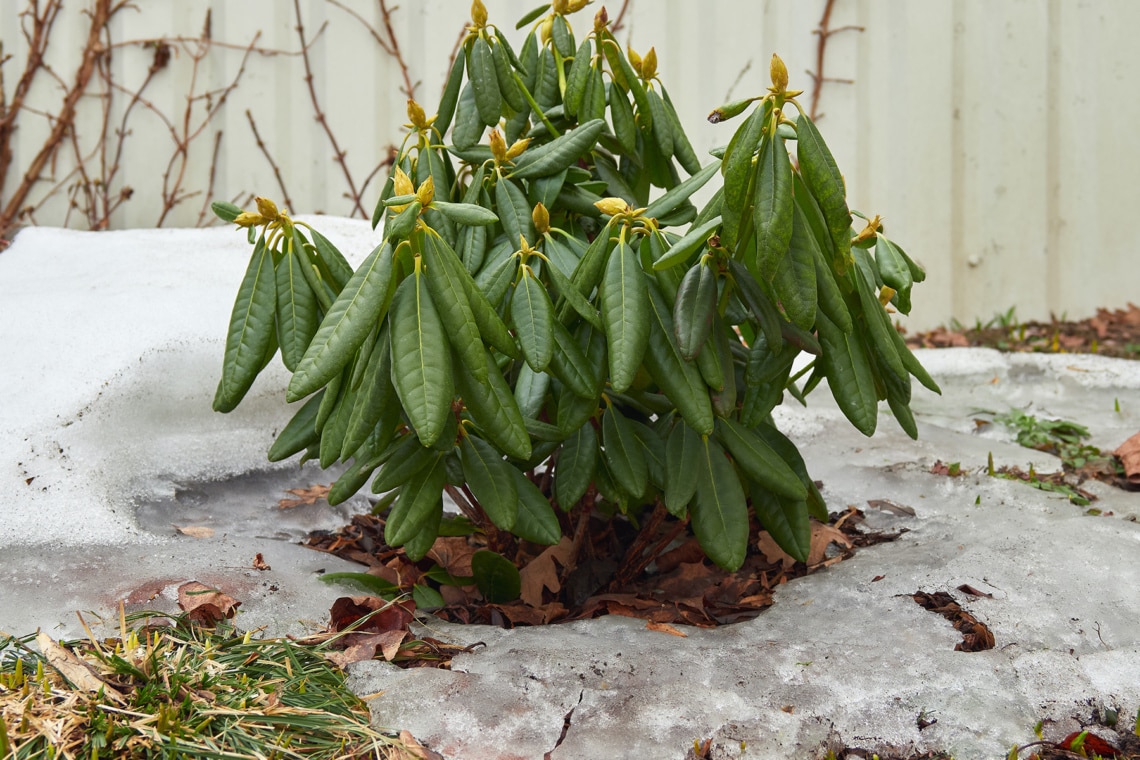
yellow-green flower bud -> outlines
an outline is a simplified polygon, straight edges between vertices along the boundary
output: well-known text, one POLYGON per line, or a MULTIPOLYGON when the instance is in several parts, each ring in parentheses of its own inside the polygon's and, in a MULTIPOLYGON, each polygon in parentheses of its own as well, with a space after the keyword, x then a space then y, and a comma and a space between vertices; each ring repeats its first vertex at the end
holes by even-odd
POLYGON ((506 151, 506 158, 512 160, 516 158, 524 152, 528 146, 532 138, 523 138, 515 141, 506 151))
POLYGON ((500 131, 496 128, 491 131, 489 138, 490 148, 495 160, 499 164, 505 163, 508 159, 505 141, 500 131))
POLYGON ((275 203, 269 199, 261 197, 256 197, 255 200, 259 214, 270 221, 275 221, 280 217, 280 213, 275 203))
POLYGON ((613 197, 606 197, 593 204, 604 214, 612 216, 628 212, 630 208, 627 202, 621 198, 613 197))
POLYGON ((643 79, 648 81, 654 78, 657 72, 657 58, 655 48, 651 47, 647 52, 642 60, 640 70, 640 74, 643 79))
POLYGON ((773 54, 770 64, 770 76, 774 91, 782 93, 786 91, 789 79, 786 66, 782 60, 778 55, 773 54))
POLYGON ((532 220, 535 228, 538 234, 542 235, 546 233, 550 230, 550 220, 549 213, 543 203, 539 202, 534 208, 532 212, 532 220))
POLYGON ((252 212, 244 211, 235 217, 234 223, 241 227, 253 227, 265 224, 268 220, 260 214, 252 212))
POLYGON ((399 196, 409 195, 415 193, 415 188, 411 180, 401 167, 396 166, 394 170, 394 195, 399 196))
POLYGON ((471 16, 474 26, 481 29, 486 25, 488 16, 486 8, 482 0, 473 0, 471 8, 471 16))
POLYGON ((416 198, 420 203, 422 207, 427 207, 432 201, 434 197, 434 184, 433 179, 430 175, 420 186, 416 192, 416 198))
POLYGON ((410 122, 419 130, 423 130, 427 128, 428 124, 424 109, 413 99, 409 98, 407 101, 407 111, 410 122))

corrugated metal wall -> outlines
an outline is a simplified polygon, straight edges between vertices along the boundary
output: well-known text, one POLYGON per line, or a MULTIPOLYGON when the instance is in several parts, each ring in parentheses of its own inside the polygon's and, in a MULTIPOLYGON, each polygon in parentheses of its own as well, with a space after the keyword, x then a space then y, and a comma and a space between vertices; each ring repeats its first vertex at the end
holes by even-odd
MULTIPOLYGON (((1020 317, 1089 316, 1098 306, 1117 307, 1140 299, 1140 267, 1131 265, 1140 234, 1131 214, 1140 206, 1140 156, 1134 137, 1140 118, 1140 48, 1130 37, 1140 25, 1140 5, 1129 0, 1030 0, 927 2, 900 0, 835 0, 831 27, 855 26, 828 39, 825 74, 851 82, 828 82, 822 90, 819 125, 846 174, 851 206, 884 216, 889 232, 926 266, 931 277, 917 292, 914 327, 931 326, 955 317, 967 322, 1015 306, 1020 317)), ((347 182, 309 100, 292 2, 288 0, 150 0, 114 17, 113 42, 199 36, 209 10, 213 46, 201 60, 193 82, 192 41, 179 46, 130 113, 119 184, 135 191, 111 218, 111 227, 198 224, 218 131, 221 135, 212 196, 230 199, 251 192, 282 196, 269 163, 258 149, 245 111, 249 110, 282 175, 296 212, 353 213, 347 182), (254 35, 258 49, 245 62, 239 84, 191 145, 181 189, 191 194, 162 218, 163 196, 183 170, 177 137, 198 129, 206 108, 235 77, 254 35), (183 122, 190 90, 214 95, 194 101, 187 128, 183 122)), ((763 91, 771 52, 784 56, 794 83, 810 90, 818 39, 813 33, 826 0, 631 0, 623 32, 639 51, 656 46, 664 79, 698 150, 727 143, 735 122, 713 127, 703 118, 725 99, 763 91)), ((300 0, 316 91, 358 190, 399 137, 405 109, 399 69, 347 7, 382 30, 378 0, 300 0)), ((441 91, 445 64, 467 17, 467 1, 404 2, 391 19, 421 101, 433 105, 441 91)), ((72 79, 88 27, 79 2, 71 2, 58 21, 49 61, 65 83, 72 79)), ((25 0, 0 0, 0 38, 13 59, 3 66, 9 97, 25 54, 18 15, 25 0)), ((114 48, 110 73, 128 91, 138 88, 154 58, 154 49, 128 43, 114 48)), ((48 121, 25 114, 15 144, 15 166, 21 173, 43 141, 48 121)), ((100 131, 100 99, 87 97, 78 127, 80 151, 93 151, 100 131)), ((33 214, 39 224, 83 224, 62 193, 33 214)), ((486 0, 492 19, 507 29, 535 0, 486 0)), ((61 88, 44 78, 29 100, 34 108, 51 110, 61 88)), ((110 144, 130 102, 129 94, 111 91, 110 144)), ((54 170, 66 189, 73 151, 67 150, 54 170)), ((361 195, 369 212, 380 185, 374 176, 361 195)), ((597 2, 576 17, 580 32, 587 27, 597 2)), ((9 176, 2 192, 10 194, 19 177, 9 176)), ((32 200, 42 197, 49 184, 40 184, 32 200)))

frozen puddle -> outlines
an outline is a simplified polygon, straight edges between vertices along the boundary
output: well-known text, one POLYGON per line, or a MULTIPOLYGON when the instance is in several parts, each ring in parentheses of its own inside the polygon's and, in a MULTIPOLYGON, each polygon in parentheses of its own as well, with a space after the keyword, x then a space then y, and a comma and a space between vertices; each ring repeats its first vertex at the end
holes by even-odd
POLYGON ((362 493, 337 506, 329 506, 321 491, 334 480, 338 471, 323 471, 311 464, 300 468, 276 469, 251 472, 220 480, 176 483, 170 496, 140 503, 134 511, 138 529, 159 535, 171 535, 179 528, 210 528, 217 534, 233 537, 270 539, 297 542, 315 530, 334 530, 349 523, 353 514, 368 510, 370 506, 362 493))

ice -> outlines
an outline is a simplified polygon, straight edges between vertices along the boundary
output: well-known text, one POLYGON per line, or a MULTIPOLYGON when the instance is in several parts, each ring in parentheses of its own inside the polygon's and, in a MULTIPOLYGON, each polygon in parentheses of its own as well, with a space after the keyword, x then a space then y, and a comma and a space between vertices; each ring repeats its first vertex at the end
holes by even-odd
MULTIPOLYGON (((773 417, 797 443, 832 510, 861 507, 871 529, 909 532, 828 569, 778 588, 776 605, 752 621, 714 630, 687 629, 685 639, 646 629, 643 621, 618 617, 514 631, 425 621, 422 632, 459 645, 485 643, 455 658, 452 672, 371 662, 351 666, 351 684, 370 701, 376 724, 408 730, 448 758, 684 757, 694 740, 712 739, 714 758, 818 756, 822 747, 950 751, 960 758, 1002 757, 1044 718, 1049 739, 1063 736, 1098 707, 1113 706, 1131 721, 1140 704, 1140 495, 1093 484, 1103 516, 1089 516, 1063 497, 985 475, 987 462, 1055 470, 1057 458, 1018 446, 1004 426, 977 424, 1015 407, 1088 425, 1095 445, 1113 449, 1140 428, 1140 363, 1074 355, 1005 355, 977 348, 917 352, 944 389, 941 397, 915 386, 913 404, 922 438, 908 440, 883 407, 877 436, 865 439, 847 423, 822 386, 803 408, 789 398, 773 417), (960 632, 910 598, 918 591, 946 591, 995 633, 995 650, 955 653, 960 632), (912 506, 914 518, 869 508, 871 498, 912 506), (929 473, 935 461, 959 462, 966 474, 952 478, 929 473), (956 589, 964 583, 993 595, 976 599, 956 589), (920 730, 919 715, 938 722, 920 730)), ((119 606, 173 610, 176 585, 195 578, 240 598, 239 624, 275 634, 308 631, 323 624, 333 598, 351 592, 318 582, 320 572, 361 568, 294 543, 306 530, 334 528, 369 505, 362 497, 335 510, 322 503, 278 510, 284 490, 332 480, 314 467, 266 463, 265 450, 291 412, 283 402, 285 372, 273 364, 238 410, 225 416, 210 411, 230 308, 250 250, 241 233, 220 229, 82 233, 41 228, 25 230, 0 258, 0 342, 8 356, 0 375, 0 455, 0 630, 21 634, 40 627, 57 637, 83 635, 75 613, 114 624, 119 606), (214 528, 210 539, 180 535, 175 524, 214 528), (258 552, 273 569, 253 569, 258 552)), ((358 263, 377 241, 366 222, 314 216, 311 221, 358 263)))

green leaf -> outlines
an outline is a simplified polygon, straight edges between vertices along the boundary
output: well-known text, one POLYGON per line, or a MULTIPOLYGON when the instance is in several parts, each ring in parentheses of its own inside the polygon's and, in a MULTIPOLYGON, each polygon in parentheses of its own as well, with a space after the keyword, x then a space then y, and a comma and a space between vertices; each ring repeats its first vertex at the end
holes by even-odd
POLYGON ((672 121, 668 115, 664 101, 655 90, 651 89, 646 92, 652 117, 652 134, 662 157, 667 160, 673 156, 674 144, 672 130, 672 121))
POLYGON ((447 132, 453 118, 461 89, 465 64, 464 56, 456 55, 446 83, 443 95, 437 111, 436 119, 432 126, 441 136, 447 132))
POLYGON ((792 169, 783 138, 776 135, 766 140, 761 151, 753 201, 753 216, 758 260, 757 267, 762 277, 771 281, 788 251, 793 231, 793 202, 792 169))
POLYGON ((611 82, 609 86, 609 110, 614 133, 623 152, 628 155, 635 153, 637 145, 637 130, 632 106, 625 91, 618 85, 611 82))
POLYGON ((770 101, 764 101, 762 105, 758 106, 740 126, 732 138, 722 159, 721 170, 724 177, 724 207, 722 214, 725 220, 725 245, 735 246, 739 227, 749 203, 748 191, 754 171, 752 161, 760 142, 764 127, 772 108, 770 101))
POLYGON ((531 208, 522 190, 513 182, 504 178, 499 180, 495 186, 495 200, 497 211, 509 244, 512 250, 519 250, 521 237, 529 243, 535 242, 535 233, 531 216, 531 208))
POLYGON ((711 434, 713 427, 713 414, 706 386, 697 368, 691 363, 685 361, 673 339, 674 329, 669 306, 654 284, 650 283, 648 290, 650 295, 649 312, 650 335, 644 360, 646 368, 651 376, 675 405, 686 422, 701 435, 711 434))
POLYGON ((479 550, 473 555, 471 561, 472 573, 476 584, 486 601, 492 604, 501 604, 513 601, 519 597, 521 589, 520 573, 514 564, 498 553, 486 550, 479 550))
POLYGON ((358 449, 377 426, 382 423, 389 431, 394 428, 399 418, 399 412, 396 393, 391 378, 390 338, 386 323, 376 345, 369 357, 345 433, 340 459, 345 460, 358 449))
POLYGON ((700 161, 687 136, 667 91, 662 86, 662 95, 666 109, 666 116, 671 123, 672 129, 674 156, 689 175, 697 175, 701 170, 700 161))
POLYGON ((797 154, 801 176, 820 207, 830 233, 839 265, 845 266, 850 253, 850 235, 851 217, 846 201, 843 178, 833 157, 817 128, 806 114, 801 114, 796 122, 797 140, 797 154))
POLYGON ((503 100, 512 111, 516 112, 529 111, 529 106, 516 79, 507 50, 506 43, 497 36, 493 39, 495 44, 491 45, 492 57, 499 91, 503 100))
POLYGON ((578 117, 583 123, 603 118, 605 113, 606 101, 606 86, 600 66, 593 66, 588 69, 582 97, 578 110, 578 117))
POLYGON ((213 402, 213 410, 220 412, 229 412, 237 406, 248 391, 264 364, 265 355, 275 335, 276 281, 271 251, 261 236, 255 246, 232 311, 226 342, 222 374, 213 402))
POLYGON ((877 395, 869 361, 862 343, 855 333, 845 334, 821 312, 817 317, 819 337, 823 352, 820 361, 832 392, 841 410, 851 423, 866 436, 872 436, 876 427, 877 407, 877 395))
POLYGON ((571 116, 575 116, 582 99, 583 93, 590 70, 591 57, 591 41, 587 39, 582 42, 577 51, 566 79, 566 87, 564 95, 564 102, 565 112, 571 116))
POLYGON ((692 360, 700 351, 709 337, 717 307, 718 291, 716 273, 710 263, 702 261, 687 271, 679 286, 673 312, 675 335, 682 357, 687 360, 692 360))
POLYGON ((598 443, 594 427, 589 421, 581 426, 562 443, 554 470, 554 491, 556 499, 563 510, 568 511, 574 507, 585 494, 594 475, 598 450, 598 443))
POLYGON ((513 469, 489 443, 474 435, 464 435, 460 447, 460 456, 465 480, 472 493, 495 526, 503 530, 511 530, 514 526, 518 511, 518 497, 515 479, 508 470, 513 469))
POLYGON ((647 281, 636 255, 625 240, 620 240, 607 263, 601 293, 602 315, 609 347, 610 382, 616 392, 624 392, 632 383, 646 351, 649 336, 647 281))
POLYGON ((673 516, 680 518, 684 516, 686 509, 696 492, 698 477, 697 463, 703 446, 700 436, 685 424, 683 420, 677 420, 674 425, 666 444, 666 468, 665 499, 666 507, 673 516))
POLYGON ((287 369, 294 372, 316 332, 319 320, 316 298, 302 272, 303 260, 293 244, 293 238, 286 240, 286 251, 275 271, 276 286, 277 330, 283 361, 287 369))
POLYGON ((327 313, 289 383, 286 398, 291 401, 303 398, 327 383, 346 366, 376 323, 381 320, 388 305, 393 266, 392 247, 386 243, 376 247, 345 285, 327 313))
POLYGON ((532 451, 531 443, 523 417, 511 389, 489 354, 485 354, 487 365, 487 382, 481 382, 474 378, 463 363, 456 365, 456 380, 460 394, 468 411, 485 436, 506 454, 517 459, 526 460, 530 458, 532 451))
POLYGON ((558 543, 561 538, 561 528, 557 518, 547 498, 524 473, 512 467, 511 470, 515 479, 519 497, 519 509, 515 525, 512 532, 517 536, 525 540, 544 545, 553 545, 558 543))
POLYGON ((743 563, 747 549, 749 524, 747 503, 742 485, 732 465, 717 442, 706 438, 702 443, 696 463, 697 481, 696 498, 691 507, 692 525, 700 546, 714 563, 731 572, 739 568, 743 563))
MULTIPOLYGON (((560 268, 557 263, 552 260, 546 270, 556 289, 560 299, 564 299, 576 313, 597 329, 603 329, 602 321, 594 306, 589 302, 573 284, 571 280, 560 268)), ((548 256, 559 246, 553 240, 547 239, 548 256)))
POLYGON ((384 465, 371 484, 372 493, 381 494, 400 486, 433 462, 438 452, 423 446, 415 435, 408 434, 390 444, 391 451, 386 453, 384 465))
POLYGON ((765 423, 753 427, 753 432, 762 438, 795 470, 801 481, 808 488, 808 496, 807 503, 810 515, 823 522, 828 521, 829 515, 824 501, 808 472, 804 460, 794 443, 772 425, 765 423))
POLYGON ((425 585, 419 584, 415 584, 412 588, 413 600, 418 610, 428 610, 438 608, 445 606, 445 601, 439 591, 425 585))
POLYGON ((792 323, 804 330, 812 330, 818 305, 815 245, 802 214, 793 205, 793 219, 792 234, 787 251, 776 268, 773 285, 776 295, 792 323))
POLYGON ((477 35, 467 52, 467 73, 474 90, 475 104, 482 123, 487 126, 493 126, 498 123, 502 110, 502 100, 492 52, 486 39, 477 35))
POLYGON ((520 411, 524 418, 536 418, 540 415, 546 399, 546 395, 550 385, 551 375, 546 373, 537 373, 532 370, 529 365, 524 362, 518 368, 514 386, 514 395, 520 411))
POLYGON ((549 370, 574 393, 585 398, 596 399, 600 391, 601 381, 596 375, 590 362, 579 344, 564 326, 556 320, 552 323, 554 348, 549 370))
POLYGON ((327 277, 335 292, 339 293, 344 286, 351 278, 353 274, 353 270, 341 252, 325 237, 315 229, 310 228, 309 232, 318 255, 317 260, 323 268, 322 275, 327 277))
POLYGON ((425 265, 424 276, 433 304, 437 304, 439 317, 448 336, 448 341, 458 357, 478 380, 485 381, 486 375, 485 351, 478 328, 461 279, 457 257, 444 240, 432 229, 422 236, 421 255, 425 265), (445 258, 455 259, 450 264, 445 258))
POLYGON ((446 471, 443 455, 438 452, 432 452, 434 461, 409 478, 402 488, 392 507, 385 524, 384 540, 390 547, 399 547, 413 540, 417 533, 442 513, 442 490, 446 481, 446 471))
MULTIPOLYGON (((488 343, 508 356, 514 358, 518 356, 518 349, 506 326, 475 281, 459 260, 454 250, 441 238, 436 238, 437 264, 441 264, 448 272, 450 281, 459 283, 481 337, 488 343)), ((507 259, 508 264, 512 261, 507 259)))
POLYGON ((554 352, 553 324, 553 307, 545 288, 534 275, 529 266, 523 266, 521 277, 511 300, 511 316, 522 352, 529 366, 536 372, 546 371, 554 352))
POLYGON ((643 448, 633 431, 631 424, 612 403, 607 408, 602 417, 602 438, 604 458, 617 485, 631 497, 640 498, 645 492, 648 482, 648 468, 643 448))
POLYGON ((710 235, 722 222, 722 216, 717 216, 704 223, 691 229, 682 237, 671 245, 664 255, 653 262, 653 269, 659 271, 686 261, 691 255, 704 245, 710 235))
POLYGON ((238 206, 230 202, 224 201, 214 201, 211 205, 211 209, 218 218, 227 223, 232 223, 243 210, 238 206))
POLYGON ((511 174, 512 178, 527 179, 556 174, 575 163, 581 156, 593 148, 605 127, 605 122, 601 119, 592 119, 565 133, 551 141, 535 148, 528 148, 515 162, 515 167, 511 174))
POLYGON ((720 161, 714 160, 694 173, 690 177, 656 199, 645 208, 644 216, 655 218, 663 217, 676 209, 709 181, 720 167, 720 161))
POLYGON ((763 527, 786 553, 800 562, 807 562, 810 550, 811 536, 811 528, 806 501, 789 499, 777 496, 760 487, 752 486, 750 493, 753 510, 763 527))
POLYGON ((486 129, 481 119, 475 100, 474 85, 470 81, 464 86, 459 99, 455 124, 452 133, 452 139, 456 147, 461 150, 470 148, 478 143, 486 129))
POLYGON ((317 413, 325 392, 323 389, 306 401, 285 426, 269 449, 268 459, 271 463, 281 461, 307 448, 319 440, 319 433, 316 428, 317 413))
POLYGON ((366 573, 342 572, 323 573, 319 577, 322 582, 330 584, 337 583, 346 583, 357 586, 368 592, 386 599, 391 599, 400 593, 400 588, 396 585, 377 576, 366 573))
POLYGON ((498 217, 490 210, 476 204, 468 203, 454 203, 436 200, 431 204, 431 208, 437 209, 445 216, 458 224, 469 226, 484 226, 493 224, 498 221, 498 217))
POLYGON ((392 302, 392 312, 390 316, 392 373, 394 385, 403 407, 422 444, 432 446, 442 432, 447 415, 451 414, 451 403, 454 393, 451 356, 448 337, 428 290, 424 283, 422 271, 418 269, 404 280, 397 289, 392 302))
POLYGON ((766 441, 732 419, 717 419, 717 437, 728 449, 739 467, 749 479, 775 493, 796 500, 804 500, 808 491, 794 470, 766 441))

